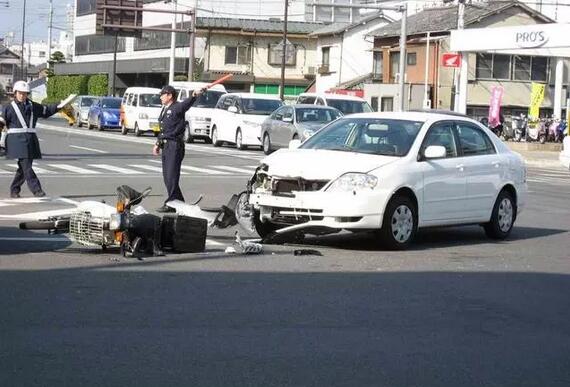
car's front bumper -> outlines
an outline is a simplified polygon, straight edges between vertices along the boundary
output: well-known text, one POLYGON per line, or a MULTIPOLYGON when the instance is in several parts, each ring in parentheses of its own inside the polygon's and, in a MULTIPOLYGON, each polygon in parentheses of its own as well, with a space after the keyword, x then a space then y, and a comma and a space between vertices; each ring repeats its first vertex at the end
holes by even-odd
POLYGON ((328 192, 324 191, 308 192, 295 192, 290 196, 273 195, 269 193, 254 193, 250 195, 250 202, 259 211, 262 221, 269 221, 276 224, 292 226, 296 228, 313 227, 325 227, 335 229, 377 229, 381 227, 384 208, 390 192, 376 189, 368 192, 328 192))

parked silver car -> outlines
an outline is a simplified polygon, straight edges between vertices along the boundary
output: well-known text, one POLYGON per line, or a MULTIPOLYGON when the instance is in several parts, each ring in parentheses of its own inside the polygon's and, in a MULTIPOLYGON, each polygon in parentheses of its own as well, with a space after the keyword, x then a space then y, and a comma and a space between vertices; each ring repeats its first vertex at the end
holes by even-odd
POLYGON ((291 140, 296 139, 303 141, 310 137, 322 127, 342 116, 341 112, 333 107, 304 104, 297 104, 295 105, 285 105, 276 110, 262 123, 260 140, 261 138, 264 153, 268 154, 278 148, 287 147, 291 140))
POLYGON ((88 123, 88 116, 89 110, 94 101, 95 102, 101 97, 85 95, 81 95, 76 97, 72 103, 72 105, 75 117, 75 125, 82 128, 82 125, 88 123))

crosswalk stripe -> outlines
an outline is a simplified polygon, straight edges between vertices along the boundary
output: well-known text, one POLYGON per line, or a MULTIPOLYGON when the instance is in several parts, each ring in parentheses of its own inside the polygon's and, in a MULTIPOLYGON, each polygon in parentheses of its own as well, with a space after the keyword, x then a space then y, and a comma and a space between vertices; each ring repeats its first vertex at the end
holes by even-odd
MULTIPOLYGON (((40 174, 52 174, 55 172, 47 170, 38 166, 39 165, 33 165, 33 169, 35 173, 40 174)), ((18 165, 16 164, 8 164, 6 165, 12 168, 17 169, 18 169, 18 165)))
POLYGON ((67 164, 48 164, 50 167, 67 171, 75 173, 86 174, 100 174, 100 172, 79 167, 67 164))
POLYGON ((0 174, 12 174, 12 172, 7 171, 0 169, 0 174))
POLYGON ((89 166, 106 170, 114 172, 116 172, 124 174, 144 174, 144 172, 143 172, 128 168, 117 167, 112 165, 104 164, 89 164, 89 166))
POLYGON ((251 169, 240 168, 228 166, 212 166, 215 168, 229 171, 234 172, 244 173, 249 174, 251 174, 255 171, 251 169))
MULTIPOLYGON (((227 172, 214 170, 213 169, 201 168, 189 166, 182 165, 181 168, 182 169, 195 172, 199 172, 208 174, 217 175, 228 175, 231 173, 227 172)), ((157 163, 161 163, 161 161, 155 160, 149 160, 152 162, 157 163)))
MULTIPOLYGON (((162 168, 153 166, 136 164, 130 164, 129 166, 146 170, 156 172, 162 173, 162 168)), ((189 173, 184 172, 181 172, 181 175, 186 175, 189 173)))

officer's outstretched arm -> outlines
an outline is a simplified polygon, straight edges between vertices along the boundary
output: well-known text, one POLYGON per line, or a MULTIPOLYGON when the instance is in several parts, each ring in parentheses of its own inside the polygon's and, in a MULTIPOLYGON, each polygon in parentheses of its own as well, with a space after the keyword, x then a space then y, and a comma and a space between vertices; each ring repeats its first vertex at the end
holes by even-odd
POLYGON ((43 105, 34 102, 33 104, 34 110, 34 114, 39 117, 43 118, 47 118, 53 115, 59 111, 61 109, 59 109, 57 104, 43 105))

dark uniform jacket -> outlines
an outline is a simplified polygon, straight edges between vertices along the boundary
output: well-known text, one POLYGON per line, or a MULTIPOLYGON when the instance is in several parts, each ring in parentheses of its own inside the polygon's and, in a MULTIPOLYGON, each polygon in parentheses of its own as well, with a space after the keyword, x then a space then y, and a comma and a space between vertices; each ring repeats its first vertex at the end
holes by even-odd
POLYGON ((159 140, 168 140, 172 141, 177 140, 182 140, 185 129, 185 112, 192 106, 196 99, 196 97, 191 97, 179 102, 173 102, 169 107, 164 107, 160 115, 159 119, 161 130, 159 136, 159 140))
MULTIPOLYGON (((38 139, 35 132, 17 133, 10 133, 9 129, 14 129, 23 128, 11 103, 4 107, 3 114, 8 132, 6 139, 6 147, 7 157, 13 159, 27 158, 34 159, 41 159, 41 152, 38 139)), ((54 114, 58 111, 57 104, 49 105, 42 105, 28 100, 24 103, 16 103, 28 127, 35 128, 36 124, 38 118, 47 118, 54 114), (33 108, 33 123, 29 122, 33 108)))

